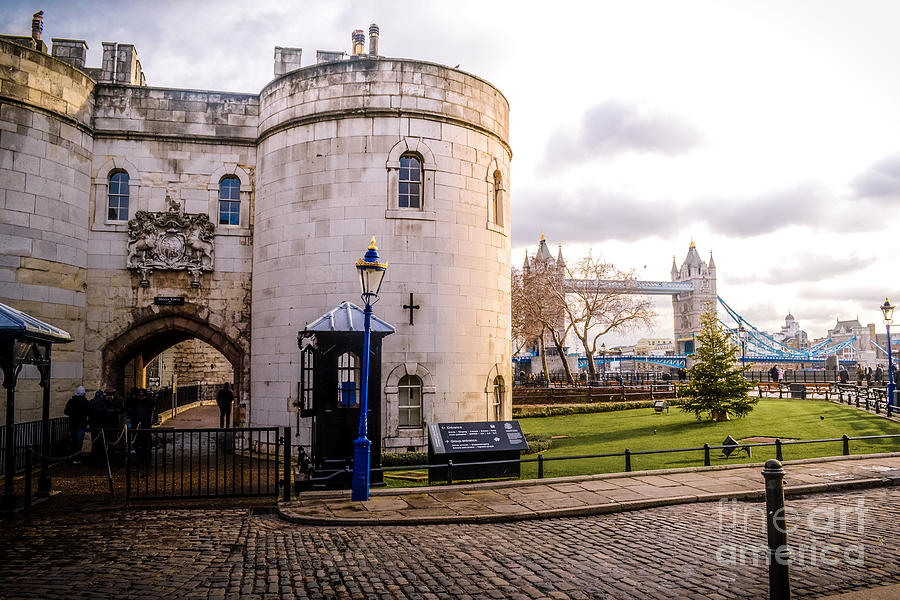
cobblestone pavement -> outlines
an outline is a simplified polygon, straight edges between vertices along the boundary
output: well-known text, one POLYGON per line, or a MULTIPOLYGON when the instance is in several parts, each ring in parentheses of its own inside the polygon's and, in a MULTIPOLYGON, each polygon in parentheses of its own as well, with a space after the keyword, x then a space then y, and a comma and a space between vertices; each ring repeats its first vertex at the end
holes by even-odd
MULTIPOLYGON (((740 553, 765 544, 761 503, 731 502, 691 504, 598 516, 491 524, 363 527, 311 527, 286 523, 270 515, 254 515, 245 510, 159 510, 57 513, 28 522, 22 520, 0 525, 0 598, 79 598, 128 600, 142 598, 485 598, 765 598, 768 578, 758 552, 740 553)), ((900 540, 894 507, 900 500, 900 488, 878 489, 791 499, 789 520, 799 527, 789 538, 796 551, 792 573, 794 597, 811 597, 892 582, 900 573, 900 540)))

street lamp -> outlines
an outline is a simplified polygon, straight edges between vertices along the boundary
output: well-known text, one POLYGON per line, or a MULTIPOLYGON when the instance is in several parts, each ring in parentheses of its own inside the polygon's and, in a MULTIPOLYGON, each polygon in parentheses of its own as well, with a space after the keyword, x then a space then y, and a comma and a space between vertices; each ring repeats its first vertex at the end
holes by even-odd
POLYGON ((605 358, 607 350, 606 350, 605 341, 601 346, 600 350, 601 358, 601 365, 602 381, 605 386, 606 379, 606 362, 605 358))
POLYGON ((887 392, 887 415, 891 416, 895 384, 893 376, 893 371, 890 328, 892 323, 892 317, 895 306, 891 305, 887 297, 881 309, 886 327, 887 335, 888 371, 889 380, 887 392))
POLYGON ((745 349, 747 332, 741 321, 738 328, 738 334, 741 344, 741 362, 743 368, 745 365, 745 349))
POLYGON ((372 305, 377 301, 379 292, 388 264, 387 262, 381 262, 373 236, 367 251, 363 258, 359 259, 355 265, 358 270, 362 292, 361 297, 365 305, 364 314, 364 330, 360 403, 360 411, 358 437, 354 442, 354 455, 352 481, 352 500, 357 501, 369 500, 370 441, 367 437, 367 415, 371 318, 372 314, 372 305))

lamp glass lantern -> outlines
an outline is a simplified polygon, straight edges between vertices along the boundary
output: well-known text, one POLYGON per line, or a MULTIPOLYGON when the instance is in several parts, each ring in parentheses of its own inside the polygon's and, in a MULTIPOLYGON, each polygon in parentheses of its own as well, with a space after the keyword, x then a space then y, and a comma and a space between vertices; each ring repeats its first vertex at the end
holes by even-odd
POLYGON ((891 305, 891 304, 888 298, 886 298, 884 303, 880 307, 883 314, 884 322, 887 326, 888 325, 892 324, 892 319, 893 313, 895 306, 891 305))
POLYGON ((357 261, 356 266, 358 270, 360 282, 362 298, 367 305, 376 302, 388 265, 387 261, 381 263, 375 243, 375 238, 373 237, 365 255, 357 261))

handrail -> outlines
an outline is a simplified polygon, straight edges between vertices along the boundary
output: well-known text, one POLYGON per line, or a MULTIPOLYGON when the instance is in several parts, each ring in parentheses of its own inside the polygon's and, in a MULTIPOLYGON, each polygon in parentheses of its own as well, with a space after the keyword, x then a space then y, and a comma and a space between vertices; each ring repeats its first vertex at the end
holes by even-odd
MULTIPOLYGON (((732 445, 707 445, 699 447, 632 451, 627 448, 624 452, 565 456, 544 456, 540 453, 534 458, 507 459, 491 461, 459 462, 431 464, 382 467, 371 468, 372 472, 408 471, 413 470, 440 469, 490 465, 538 463, 550 461, 580 460, 622 457, 626 458, 626 467, 630 467, 630 457, 637 455, 647 455, 686 452, 707 452, 711 450, 722 450, 727 449, 738 450, 744 448, 773 446, 780 450, 780 446, 807 444, 840 442, 846 445, 848 441, 863 440, 900 438, 900 434, 884 434, 864 436, 843 436, 839 438, 829 438, 806 440, 792 440, 768 442, 739 443, 732 445)), ((627 468, 626 472, 631 470, 627 468)))

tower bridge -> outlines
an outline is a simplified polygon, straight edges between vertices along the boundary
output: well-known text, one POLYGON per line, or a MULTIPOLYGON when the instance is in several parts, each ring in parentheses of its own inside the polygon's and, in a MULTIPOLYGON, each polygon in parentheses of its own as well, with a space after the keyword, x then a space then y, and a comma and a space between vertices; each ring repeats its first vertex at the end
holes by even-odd
MULTIPOLYGON (((745 332, 745 360, 749 362, 778 363, 823 366, 827 357, 838 354, 853 343, 856 338, 834 343, 831 338, 804 350, 798 350, 780 342, 752 325, 718 296, 716 289, 716 266, 711 252, 708 261, 702 260, 692 240, 686 256, 679 268, 673 255, 670 281, 633 280, 591 280, 565 277, 566 271, 561 246, 557 258, 553 258, 542 235, 538 250, 530 262, 526 253, 525 270, 536 261, 541 262, 553 269, 564 279, 565 289, 570 292, 599 290, 608 293, 672 297, 675 345, 675 354, 666 356, 644 356, 607 353, 593 357, 597 365, 615 362, 652 363, 670 367, 683 368, 687 365, 687 357, 695 351, 695 339, 700 330, 700 315, 710 307, 716 310, 720 305, 736 324, 732 327, 720 320, 720 325, 731 333, 737 342, 740 328, 745 332)), ((580 368, 587 364, 587 359, 581 356, 578 363, 580 368)), ((853 364, 854 360, 838 360, 842 364, 853 364)))

